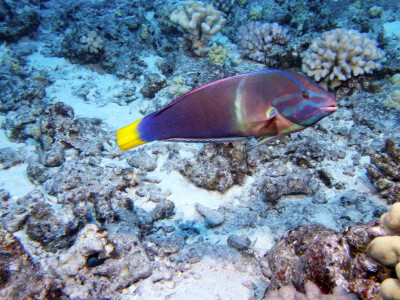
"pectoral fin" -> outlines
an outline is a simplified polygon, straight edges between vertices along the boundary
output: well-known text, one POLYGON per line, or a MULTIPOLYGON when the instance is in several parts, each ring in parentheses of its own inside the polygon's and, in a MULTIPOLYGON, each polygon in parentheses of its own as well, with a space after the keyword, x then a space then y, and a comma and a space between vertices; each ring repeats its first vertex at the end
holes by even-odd
POLYGON ((252 146, 246 149, 247 150, 251 150, 255 148, 265 144, 281 136, 282 135, 277 135, 273 136, 269 136, 263 139, 259 142, 252 146))
POLYGON ((268 109, 265 115, 261 118, 257 120, 252 121, 251 123, 256 126, 261 124, 264 123, 268 122, 274 119, 277 115, 277 110, 274 108, 272 107, 268 109))

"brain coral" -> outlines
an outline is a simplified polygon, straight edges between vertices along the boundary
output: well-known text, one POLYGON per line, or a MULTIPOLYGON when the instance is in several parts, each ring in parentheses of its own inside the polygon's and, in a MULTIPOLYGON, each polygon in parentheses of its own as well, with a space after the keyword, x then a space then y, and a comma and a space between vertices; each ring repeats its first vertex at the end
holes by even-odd
POLYGON ((245 56, 253 60, 265 63, 274 55, 272 49, 273 45, 285 45, 289 40, 288 30, 276 23, 262 23, 258 21, 254 21, 242 26, 239 28, 238 37, 240 41, 240 46, 245 52, 245 56))
POLYGON ((342 82, 352 77, 361 75, 367 73, 372 73, 373 70, 380 69, 384 56, 384 52, 377 47, 377 42, 367 37, 367 34, 359 32, 355 30, 340 29, 336 29, 323 33, 321 36, 314 39, 309 47, 305 52, 302 62, 302 69, 308 76, 313 77, 316 81, 321 82, 321 85, 333 89, 341 85, 342 82))

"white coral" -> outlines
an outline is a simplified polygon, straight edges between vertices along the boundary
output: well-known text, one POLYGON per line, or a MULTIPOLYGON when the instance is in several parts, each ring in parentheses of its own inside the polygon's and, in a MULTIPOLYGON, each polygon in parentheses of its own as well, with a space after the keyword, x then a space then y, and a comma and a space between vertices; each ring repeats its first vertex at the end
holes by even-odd
POLYGON ((84 45, 84 48, 88 50, 91 53, 99 53, 99 51, 103 49, 103 41, 100 36, 99 37, 96 31, 89 31, 87 35, 88 36, 83 36, 80 38, 80 42, 84 45))
POLYGON ((366 73, 372 73, 373 70, 380 69, 384 54, 383 50, 377 47, 377 42, 368 38, 367 34, 359 32, 355 30, 340 29, 336 29, 324 33, 319 37, 313 40, 307 51, 305 51, 302 62, 302 69, 308 76, 313 77, 316 81, 321 82, 321 85, 333 89, 341 85, 342 82, 352 77, 362 75, 366 73))
POLYGON ((197 1, 188 1, 177 7, 170 15, 170 21, 173 23, 178 25, 181 30, 185 32, 184 38, 190 42, 192 49, 196 55, 200 56, 209 51, 209 49, 206 45, 209 40, 218 32, 222 29, 226 22, 226 21, 221 12, 215 9, 210 5, 206 6, 203 2, 197 1))
POLYGON ((245 51, 245 55, 251 59, 257 61, 261 62, 265 62, 270 50, 272 46, 277 44, 282 45, 286 44, 289 40, 288 30, 276 23, 262 23, 257 21, 255 22, 251 22, 239 28, 238 38, 240 39, 240 44, 241 48, 245 51))

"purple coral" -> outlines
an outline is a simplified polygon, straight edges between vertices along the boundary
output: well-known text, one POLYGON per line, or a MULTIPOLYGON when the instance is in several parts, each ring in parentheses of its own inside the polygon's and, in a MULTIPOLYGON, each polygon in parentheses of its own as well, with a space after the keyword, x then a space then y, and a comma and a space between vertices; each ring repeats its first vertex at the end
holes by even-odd
POLYGON ((239 29, 238 37, 240 41, 240 46, 244 51, 246 56, 251 59, 257 61, 265 63, 272 54, 272 47, 275 45, 285 45, 289 40, 288 30, 276 23, 262 23, 258 21, 254 21, 242 26, 239 29))

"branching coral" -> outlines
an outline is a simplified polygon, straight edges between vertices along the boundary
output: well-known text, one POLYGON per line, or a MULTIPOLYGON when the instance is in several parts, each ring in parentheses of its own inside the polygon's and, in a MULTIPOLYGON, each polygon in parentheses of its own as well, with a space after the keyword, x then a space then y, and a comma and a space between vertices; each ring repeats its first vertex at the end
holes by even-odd
POLYGON ((377 47, 377 42, 369 38, 366 33, 361 33, 355 30, 340 29, 336 29, 324 33, 312 41, 310 46, 304 54, 302 62, 302 70, 309 76, 313 78, 326 88, 328 87, 333 89, 341 85, 342 82, 356 76, 362 75, 366 73, 372 73, 373 70, 380 69, 384 56, 384 52, 377 47))
POLYGON ((209 63, 222 66, 224 65, 227 58, 227 50, 222 47, 223 46, 218 46, 217 44, 213 44, 209 51, 207 59, 209 63))
POLYGON ((235 4, 235 0, 214 0, 213 3, 213 4, 217 9, 222 11, 226 13, 227 13, 233 8, 235 4))
POLYGON ((199 56, 203 55, 208 52, 207 42, 218 32, 222 29, 226 22, 226 21, 221 12, 215 9, 210 5, 206 5, 200 1, 188 1, 177 7, 170 15, 170 21, 173 23, 178 25, 178 28, 184 32, 183 38, 190 43, 190 47, 195 54, 199 56))
POLYGON ((262 23, 257 21, 255 22, 251 22, 239 28, 238 36, 240 41, 240 46, 244 51, 246 56, 251 59, 257 61, 264 63, 273 55, 273 51, 270 51, 275 44, 283 48, 282 45, 285 45, 289 40, 288 30, 284 28, 276 23, 262 23))
POLYGON ((100 36, 99 37, 96 31, 89 31, 87 35, 88 36, 83 36, 80 38, 80 42, 84 45, 84 48, 88 50, 91 53, 99 53, 103 48, 103 41, 100 36))

